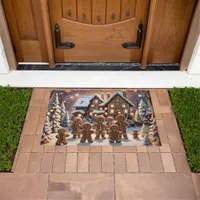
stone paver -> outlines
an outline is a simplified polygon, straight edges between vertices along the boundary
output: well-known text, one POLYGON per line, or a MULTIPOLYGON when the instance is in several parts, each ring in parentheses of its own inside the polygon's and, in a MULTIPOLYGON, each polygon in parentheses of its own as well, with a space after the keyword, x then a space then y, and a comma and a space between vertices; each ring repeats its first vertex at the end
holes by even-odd
POLYGON ((113 147, 111 146, 103 146, 102 148, 102 152, 113 152, 113 147))
POLYGON ((59 173, 63 173, 65 170, 65 162, 66 164, 65 157, 65 153, 56 153, 54 154, 53 167, 53 172, 59 173))
POLYGON ((194 185, 195 189, 198 199, 199 200, 200 200, 200 173, 196 174, 198 173, 192 173, 192 178, 194 185))
POLYGON ((127 200, 131 199, 142 200, 195 200, 197 199, 190 175, 186 174, 170 173, 150 173, 146 174, 115 174, 116 190, 116 200, 127 200))
POLYGON ((185 173, 189 173, 191 172, 187 159, 186 155, 183 153, 173 153, 173 156, 176 169, 177 172, 185 173))
POLYGON ((102 156, 102 172, 113 172, 114 170, 114 164, 113 153, 103 153, 102 156))
POLYGON ((32 148, 32 152, 43 152, 44 150, 44 146, 40 145, 41 139, 41 135, 36 135, 35 134, 32 148))
POLYGON ((127 172, 139 172, 138 164, 138 160, 137 155, 136 153, 126 153, 127 170, 127 172))
POLYGON ((168 152, 172 152, 171 151, 169 144, 161 144, 163 145, 158 148, 160 148, 160 152, 166 152, 164 153, 168 152))
POLYGON ((156 153, 154 152, 159 152, 160 151, 158 146, 147 146, 147 151, 152 153, 152 152, 156 153))
POLYGON ((77 153, 67 153, 66 160, 65 172, 77 172, 77 153))
POLYGON ((35 106, 40 106, 44 105, 45 101, 44 103, 44 93, 45 89, 36 89, 34 90, 33 90, 31 98, 30 105, 35 106))
MULTIPOLYGON (((13 179, 14 183, 10 188, 14 187, 17 181, 21 184, 22 190, 18 185, 15 189, 16 193, 16 199, 25 199, 50 200, 61 200, 65 199, 90 200, 96 199, 101 200, 113 199, 120 200, 126 199, 149 200, 191 200, 196 199, 195 189, 200 200, 200 181, 199 174, 192 174, 188 164, 182 141, 174 115, 172 111, 167 90, 151 90, 153 104, 162 146, 158 147, 140 146, 136 147, 108 146, 66 146, 46 146, 44 147, 40 145, 41 136, 50 93, 51 89, 41 89, 33 94, 19 146, 13 169, 14 173, 11 177, 11 184, 13 179), (49 182, 48 193, 47 197, 47 186, 42 180, 43 185, 37 185, 36 177, 40 180, 38 173, 42 173, 41 179, 49 182), (28 191, 32 190, 32 184, 34 184, 33 191, 39 190, 38 196, 30 192, 33 196, 29 196, 28 191), (116 185, 114 190, 114 179, 114 175, 116 180, 116 185), (27 191, 23 194, 24 187, 27 191), (27 181, 26 186, 22 185, 27 181)), ((0 199, 14 199, 11 194, 4 194, 8 187, 1 184, 0 193, 0 199), (5 187, 5 191, 1 188, 5 187)), ((1 182, 1 173, 0 175, 0 184, 1 182)))
POLYGON ((177 123, 175 117, 173 113, 163 113, 162 116, 163 114, 163 119, 165 126, 166 131, 168 135, 175 134, 173 135, 179 134, 179 131, 177 123))
POLYGON ((121 173, 126 172, 126 158, 125 153, 114 153, 114 164, 115 172, 117 173, 121 173))
POLYGON ((151 172, 151 170, 149 158, 148 153, 138 153, 138 157, 139 171, 144 173, 145 172, 151 172))
POLYGON ((74 174, 51 174, 50 179, 50 181, 48 189, 48 199, 61 200, 61 199, 74 200, 114 200, 114 181, 113 174, 106 173, 106 174, 97 173, 89 174, 76 174, 72 173, 74 174))
POLYGON ((137 146, 137 152, 147 152, 147 147, 145 146, 137 146))
POLYGON ((20 148, 20 152, 27 153, 27 152, 31 152, 34 140, 34 136, 30 135, 24 135, 21 142, 20 148))
POLYGON ((31 135, 36 133, 37 126, 40 112, 40 106, 30 106, 28 112, 26 119, 26 122, 23 129, 23 134, 31 135))
POLYGON ((0 174, 0 186, 1 184, 0 191, 0 199, 3 200, 45 200, 47 195, 48 179, 48 175, 46 174, 28 174, 24 175, 10 174, 0 174))
POLYGON ((151 171, 156 173, 158 172, 162 172, 164 171, 163 168, 161 157, 159 153, 149 153, 149 157, 150 161, 151 171))
POLYGON ((47 104, 46 106, 42 106, 40 111, 38 123, 36 131, 36 134, 42 135, 41 134, 43 130, 45 119, 46 114, 48 110, 47 108, 47 104))
POLYGON ((89 158, 90 162, 90 172, 100 173, 101 171, 102 165, 101 160, 102 162, 102 154, 100 153, 90 153, 90 160, 89 158))
POLYGON ((56 146, 55 148, 55 152, 58 152, 56 153, 61 152, 66 152, 66 146, 56 146))
MULTIPOLYGON (((165 127, 160 125, 159 127, 158 125, 158 131, 161 142, 162 146, 164 144, 168 144, 169 142, 168 137, 166 132, 165 127)), ((157 121, 159 121, 158 119, 157 121)))
POLYGON ((42 154, 40 153, 31 153, 29 159, 28 167, 27 169, 27 173, 38 173, 40 172, 40 168, 42 159, 42 154))
POLYGON ((161 153, 162 162, 163 162, 164 171, 167 172, 176 172, 176 171, 173 158, 171 153, 161 153))
POLYGON ((47 153, 54 152, 55 148, 54 146, 44 146, 44 152, 49 152, 47 153))
POLYGON ((90 152, 101 152, 102 151, 102 147, 100 146, 91 146, 90 148, 90 152))
POLYGON ((66 148, 67 152, 77 152, 78 150, 77 146, 67 146, 67 150, 66 148))
POLYGON ((90 147, 88 146, 78 146, 78 152, 85 152, 86 153, 90 151, 90 147))
POLYGON ((172 152, 181 153, 185 153, 185 151, 183 145, 182 140, 180 135, 168 135, 170 145, 171 149, 172 152))
POLYGON ((44 153, 43 156, 41 165, 40 172, 45 173, 50 173, 52 170, 54 155, 53 153, 44 153))
POLYGON ((79 153, 78 156, 78 172, 89 172, 89 153, 79 153))
POLYGON ((15 168, 15 172, 18 173, 26 173, 29 159, 29 153, 20 153, 18 157, 17 163, 15 168))
POLYGON ((126 152, 124 153, 133 152, 137 152, 137 148, 134 146, 115 146, 114 148, 114 152, 126 152))
POLYGON ((171 106, 169 95, 167 90, 163 89, 161 89, 157 90, 157 91, 159 102, 160 105, 169 106, 171 106))

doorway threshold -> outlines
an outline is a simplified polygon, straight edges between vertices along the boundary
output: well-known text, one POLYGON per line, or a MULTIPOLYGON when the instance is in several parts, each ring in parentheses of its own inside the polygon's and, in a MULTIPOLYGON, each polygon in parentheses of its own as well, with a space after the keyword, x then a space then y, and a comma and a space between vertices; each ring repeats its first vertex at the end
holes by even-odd
POLYGON ((148 64, 146 68, 147 69, 142 69, 140 63, 107 63, 102 63, 96 62, 98 63, 57 63, 54 68, 50 68, 48 64, 44 64, 26 63, 19 63, 18 68, 18 70, 39 70, 68 71, 179 71, 180 69, 180 65, 176 63, 177 64, 148 64))

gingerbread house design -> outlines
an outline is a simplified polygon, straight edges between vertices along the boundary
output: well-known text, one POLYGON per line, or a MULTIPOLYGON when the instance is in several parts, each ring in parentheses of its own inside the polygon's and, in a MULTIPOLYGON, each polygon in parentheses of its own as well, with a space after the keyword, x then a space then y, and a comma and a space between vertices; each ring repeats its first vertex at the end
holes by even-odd
POLYGON ((79 98, 73 106, 74 110, 72 113, 76 116, 86 116, 90 117, 99 115, 110 116, 116 117, 117 115, 122 114, 126 116, 130 115, 133 109, 133 107, 136 108, 136 107, 132 102, 127 99, 127 95, 126 92, 121 93, 116 91, 113 95, 107 94, 107 99, 106 101, 103 93, 100 98, 100 96, 99 95, 89 96, 79 97, 79 98))
MULTIPOLYGON (((74 110, 72 113, 75 116, 80 116, 78 117, 85 116, 93 116, 95 111, 99 111, 100 113, 100 109, 99 104, 103 103, 104 102, 102 98, 98 95, 96 94, 92 96, 85 96, 79 97, 79 98, 73 106, 74 110)), ((101 113, 102 114, 103 114, 102 110, 101 113)))

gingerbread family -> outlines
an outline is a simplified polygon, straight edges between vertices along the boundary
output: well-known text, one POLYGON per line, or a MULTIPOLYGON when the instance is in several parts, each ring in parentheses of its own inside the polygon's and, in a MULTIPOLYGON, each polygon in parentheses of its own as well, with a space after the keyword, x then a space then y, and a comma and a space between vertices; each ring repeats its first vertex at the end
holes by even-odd
MULTIPOLYGON (((95 120, 97 122, 93 125, 88 122, 83 123, 82 119, 76 116, 73 120, 71 127, 72 134, 74 139, 77 138, 81 138, 80 142, 83 143, 87 142, 91 143, 93 142, 92 135, 92 133, 96 135, 95 139, 106 139, 106 133, 108 136, 109 142, 112 143, 117 142, 115 143, 120 143, 122 138, 124 139, 128 139, 126 128, 130 126, 128 124, 126 121, 125 116, 120 114, 116 118, 117 122, 114 122, 114 118, 110 116, 107 118, 107 122, 105 124, 105 117, 101 115, 97 116, 95 120)), ((70 135, 66 133, 66 129, 64 128, 60 128, 58 132, 56 145, 65 145, 68 143, 66 138, 70 136, 70 135)), ((134 135, 133 133, 134 139, 137 139, 136 132, 134 135)))

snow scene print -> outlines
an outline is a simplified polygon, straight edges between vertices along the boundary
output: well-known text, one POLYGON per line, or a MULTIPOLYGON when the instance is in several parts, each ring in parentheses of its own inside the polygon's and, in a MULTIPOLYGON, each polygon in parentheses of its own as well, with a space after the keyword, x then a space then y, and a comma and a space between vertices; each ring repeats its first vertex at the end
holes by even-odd
POLYGON ((50 145, 93 146, 144 146, 161 146, 154 113, 151 101, 150 92, 147 90, 125 89, 68 89, 66 90, 53 90, 51 93, 48 108, 45 119, 41 142, 42 145, 50 145))

